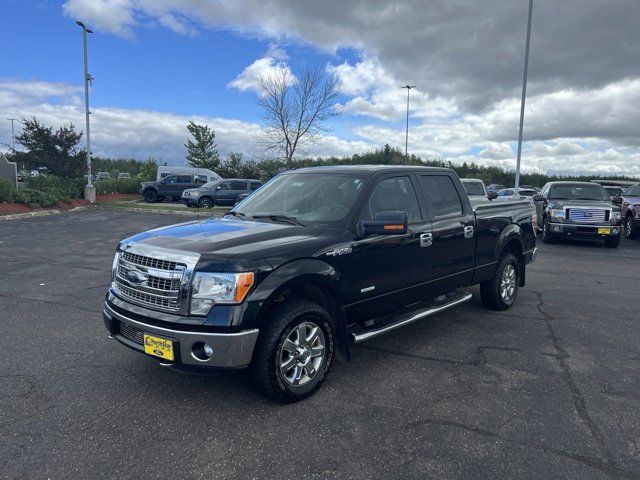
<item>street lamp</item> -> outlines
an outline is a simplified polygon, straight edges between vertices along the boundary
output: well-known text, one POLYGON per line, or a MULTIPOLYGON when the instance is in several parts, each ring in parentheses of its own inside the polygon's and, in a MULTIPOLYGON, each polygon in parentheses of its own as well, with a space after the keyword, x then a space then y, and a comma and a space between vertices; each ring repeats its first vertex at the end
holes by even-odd
POLYGON ((530 48, 530 41, 533 5, 533 0, 529 0, 527 29, 526 40, 524 66, 522 92, 521 105, 518 142, 515 182, 515 187, 514 189, 517 196, 519 192, 520 182, 520 169, 522 145, 523 129, 525 105, 526 92, 528 69, 529 52, 530 48))
POLYGON ((414 85, 407 85, 400 88, 406 88, 407 90, 407 99, 406 122, 406 127, 405 150, 405 158, 404 163, 405 165, 408 158, 408 139, 409 117, 409 97, 410 91, 411 89, 417 87, 414 85))
POLYGON ((93 31, 87 28, 85 24, 79 20, 75 22, 83 29, 83 47, 84 69, 85 110, 86 124, 86 150, 87 172, 87 184, 85 187, 85 199, 95 203, 95 188, 92 184, 91 173, 91 157, 90 134, 90 122, 89 117, 90 113, 89 104, 89 86, 93 78, 88 72, 87 47, 87 33, 93 33, 93 31))
POLYGON ((14 122, 19 120, 15 118, 8 118, 7 120, 11 121, 11 125, 12 143, 12 149, 15 153, 15 139, 14 122))

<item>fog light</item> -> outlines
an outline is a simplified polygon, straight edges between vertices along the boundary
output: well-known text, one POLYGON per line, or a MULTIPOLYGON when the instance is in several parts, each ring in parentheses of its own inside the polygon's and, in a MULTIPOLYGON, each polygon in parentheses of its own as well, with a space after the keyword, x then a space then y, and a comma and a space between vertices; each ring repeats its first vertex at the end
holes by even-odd
POLYGON ((192 355, 196 360, 204 362, 209 360, 213 355, 213 348, 209 344, 202 342, 195 342, 192 347, 192 355))

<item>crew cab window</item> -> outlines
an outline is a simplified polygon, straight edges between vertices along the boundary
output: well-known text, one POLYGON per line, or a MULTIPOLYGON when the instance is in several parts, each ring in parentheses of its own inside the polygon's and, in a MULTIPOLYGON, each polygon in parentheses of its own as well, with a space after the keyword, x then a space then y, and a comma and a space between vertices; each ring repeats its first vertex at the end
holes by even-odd
POLYGON ((198 175, 197 178, 197 182, 200 183, 207 183, 207 176, 205 175, 198 175))
POLYGON ((231 181, 231 190, 246 190, 247 188, 247 182, 245 181, 231 181))
POLYGON ((434 217, 442 217, 454 215, 461 215, 463 211, 462 203, 456 188, 450 177, 445 175, 424 175, 419 178, 426 195, 428 196, 433 206, 433 211, 434 217))
POLYGON ((370 196, 363 214, 363 220, 372 220, 377 213, 389 211, 402 211, 406 212, 409 223, 420 221, 421 217, 417 196, 409 177, 408 176, 388 178, 379 182, 370 196))
POLYGON ((176 176, 166 176, 165 178, 164 176, 163 182, 166 184, 174 184, 178 183, 177 178, 176 176))
POLYGON ((250 184, 250 189, 252 190, 256 190, 262 185, 261 182, 255 181, 251 181, 250 184))
POLYGON ((177 183, 185 184, 186 183, 193 183, 194 181, 193 177, 190 175, 180 175, 176 177, 178 178, 177 183))
POLYGON ((220 182, 216 185, 216 189, 221 190, 231 190, 231 182, 229 181, 223 181, 225 182, 220 182))

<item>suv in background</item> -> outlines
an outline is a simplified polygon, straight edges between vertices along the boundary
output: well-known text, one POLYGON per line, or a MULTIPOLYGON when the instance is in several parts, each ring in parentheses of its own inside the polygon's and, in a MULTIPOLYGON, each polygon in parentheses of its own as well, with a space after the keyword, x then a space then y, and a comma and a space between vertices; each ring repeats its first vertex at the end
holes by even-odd
POLYGON ((164 177, 161 181, 141 182, 140 191, 147 203, 154 203, 165 199, 176 200, 180 199, 184 190, 194 188, 202 185, 204 176, 186 174, 188 175, 171 175, 164 177))
POLYGON ((484 184, 482 180, 469 178, 463 178, 465 179, 460 179, 465 190, 471 201, 472 200, 476 200, 482 198, 486 199, 489 198, 487 191, 484 184))
POLYGON ((254 179, 225 179, 217 181, 209 182, 197 188, 183 190, 181 201, 189 207, 211 208, 216 205, 228 205, 232 206, 236 204, 240 195, 247 194, 258 189, 263 184, 259 181, 254 179))
POLYGON ((622 229, 620 209, 611 199, 606 191, 601 185, 588 182, 578 182, 561 181, 547 183, 538 194, 533 197, 536 206, 537 224, 542 226, 544 243, 552 243, 561 237, 603 239, 606 247, 617 248, 620 242, 622 229))
POLYGON ((122 179, 130 179, 131 177, 129 173, 125 172, 120 172, 117 177, 117 179, 121 180, 122 179))
POLYGON ((624 232, 625 238, 637 238, 640 234, 640 183, 629 187, 617 198, 613 200, 621 201, 621 216, 624 226, 624 232))
POLYGON ((95 179, 98 180, 107 180, 111 178, 111 176, 109 172, 98 172, 95 179))

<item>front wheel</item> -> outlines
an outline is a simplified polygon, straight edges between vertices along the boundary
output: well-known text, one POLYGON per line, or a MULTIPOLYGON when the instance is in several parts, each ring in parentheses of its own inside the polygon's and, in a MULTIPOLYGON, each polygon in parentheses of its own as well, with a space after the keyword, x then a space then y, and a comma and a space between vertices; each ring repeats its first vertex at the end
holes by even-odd
POLYGON ((212 208, 214 205, 212 200, 208 197, 204 197, 199 200, 198 205, 199 208, 212 208))
POLYGON ((636 238, 640 232, 634 221, 633 217, 630 215, 628 215, 625 220, 624 225, 624 232, 625 238, 629 239, 636 238))
POLYGON ((502 256, 498 263, 494 277, 480 284, 481 298, 484 305, 488 308, 495 310, 508 310, 513 304, 518 294, 520 281, 520 267, 517 259, 513 254, 507 253, 502 256))
POLYGON ((144 200, 148 203, 155 203, 159 201, 159 198, 157 193, 153 190, 146 190, 144 193, 144 200))
POLYGON ((324 380, 330 368, 334 353, 334 333, 332 319, 326 310, 314 303, 301 300, 290 300, 278 307, 268 320, 258 339, 250 369, 251 378, 254 387, 269 398, 282 403, 291 403, 305 398, 316 392, 324 380))
POLYGON ((548 226, 548 223, 545 221, 543 224, 542 241, 547 244, 551 243, 555 243, 557 240, 557 236, 551 232, 548 226))

